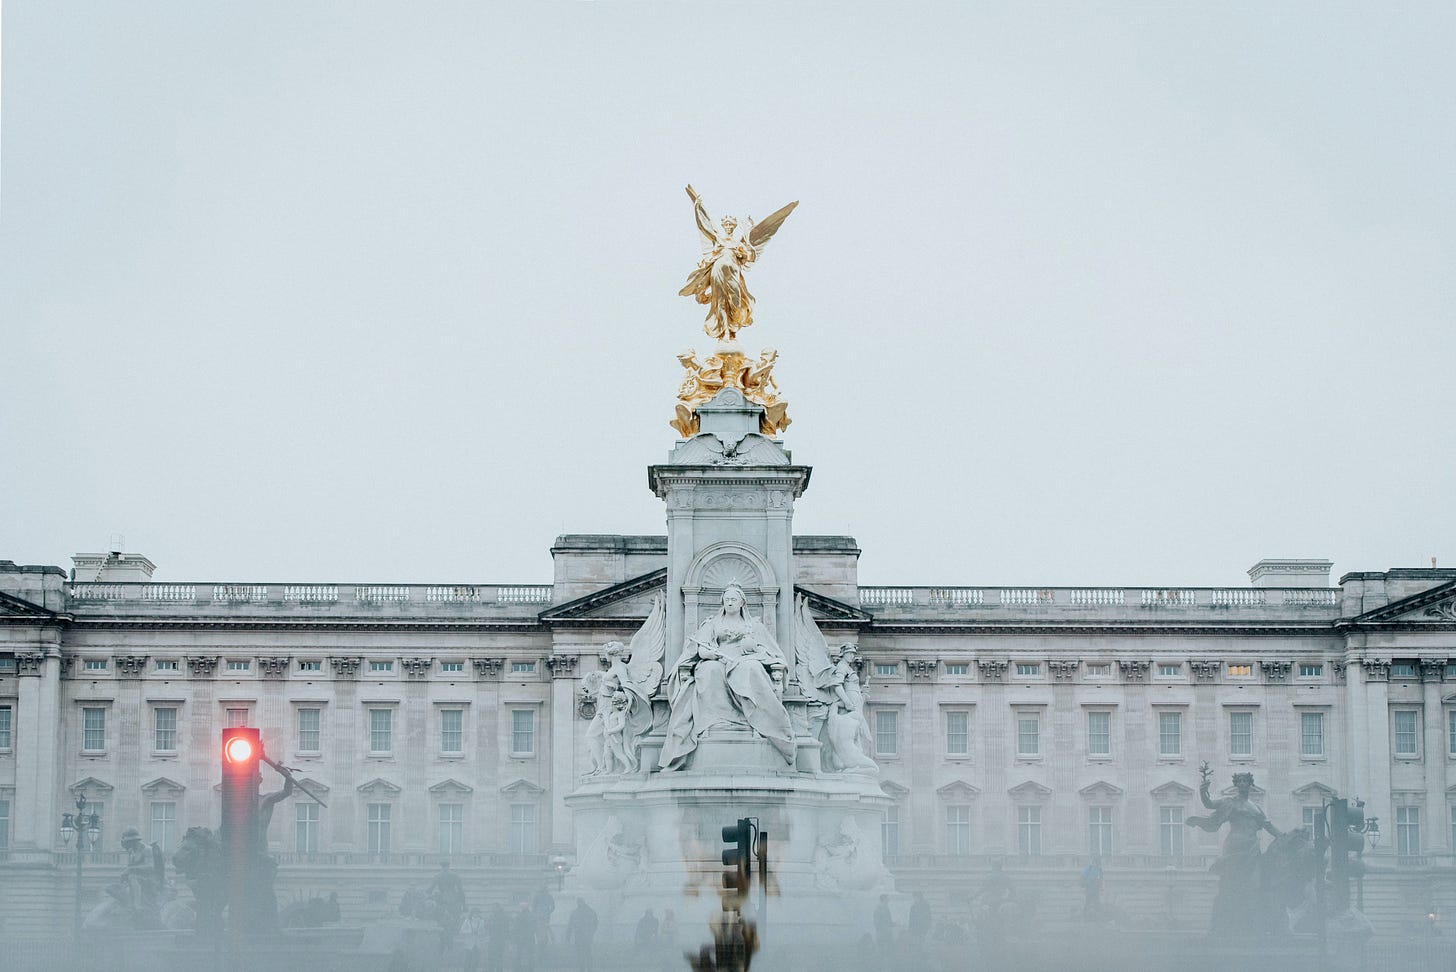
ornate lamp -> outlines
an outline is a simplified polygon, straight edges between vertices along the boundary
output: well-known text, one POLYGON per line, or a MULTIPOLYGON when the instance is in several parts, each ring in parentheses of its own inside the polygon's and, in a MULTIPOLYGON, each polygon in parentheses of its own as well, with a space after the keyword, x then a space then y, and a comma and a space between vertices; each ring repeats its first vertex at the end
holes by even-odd
POLYGON ((93 848, 99 842, 101 831, 101 827, 99 815, 94 813, 87 815, 86 826, 87 836, 93 848))
POLYGON ((60 830, 62 840, 64 845, 68 846, 73 835, 76 829, 73 822, 73 814, 64 812, 60 830))

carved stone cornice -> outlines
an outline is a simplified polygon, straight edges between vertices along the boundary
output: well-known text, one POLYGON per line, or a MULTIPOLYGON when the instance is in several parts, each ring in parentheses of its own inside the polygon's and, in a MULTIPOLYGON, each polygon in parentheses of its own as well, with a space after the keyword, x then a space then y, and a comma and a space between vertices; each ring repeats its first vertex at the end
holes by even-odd
POLYGON ((1391 663, 1387 660, 1379 660, 1370 659, 1360 661, 1368 682, 1388 682, 1389 674, 1391 663))
POLYGON ((1008 662, 992 660, 977 661, 982 680, 1000 680, 1006 673, 1009 666, 1008 662))
POLYGON ((1151 664, 1148 660, 1119 660, 1117 664, 1122 677, 1129 681, 1143 681, 1147 677, 1151 664))
POLYGON ((291 656, 259 656, 257 659, 259 670, 264 677, 276 679, 286 677, 291 661, 291 656))
POLYGON ((362 656, 330 656, 329 661, 337 678, 357 678, 362 666, 362 656))
POLYGON ((117 673, 123 678, 139 678, 144 672, 148 655, 118 655, 112 657, 117 673))
POLYGON ((578 655, 556 654, 546 658, 545 663, 553 678, 569 678, 574 675, 579 659, 578 655))
POLYGON ((1438 682, 1442 680, 1445 673, 1446 664, 1445 660, 1431 659, 1421 659, 1420 668, 1422 681, 1431 682, 1438 682))
POLYGON ((426 657, 402 657, 400 661, 405 673, 408 678, 421 679, 428 677, 433 659, 426 657))
POLYGON ((202 678, 212 677, 216 671, 219 659, 215 656, 186 656, 185 660, 193 677, 202 678))
POLYGON ((939 663, 937 659, 906 659, 907 672, 911 678, 929 680, 933 678, 937 672, 939 663))
POLYGON ((41 652, 18 652, 15 656, 18 674, 22 676, 41 676, 44 661, 46 656, 41 652))
POLYGON ((1281 660, 1264 660, 1259 662, 1262 672, 1269 681, 1284 681, 1289 677, 1292 666, 1292 662, 1281 660))
POLYGON ((1058 659, 1048 661, 1048 668, 1056 680, 1069 680, 1074 677, 1079 667, 1079 661, 1058 659))
POLYGON ((1198 659, 1190 659, 1189 665, 1196 681, 1213 681, 1219 673, 1222 664, 1217 661, 1198 659))
POLYGON ((477 657, 471 659, 473 665, 479 678, 493 678, 499 674, 504 663, 504 659, 499 657, 477 657))

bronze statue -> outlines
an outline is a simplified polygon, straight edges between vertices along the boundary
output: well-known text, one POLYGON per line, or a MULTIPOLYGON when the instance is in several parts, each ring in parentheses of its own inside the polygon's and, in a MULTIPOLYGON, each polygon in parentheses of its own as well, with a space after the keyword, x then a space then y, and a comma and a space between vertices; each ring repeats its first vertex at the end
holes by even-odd
POLYGON ((1235 795, 1215 801, 1210 797, 1211 769, 1206 761, 1200 766, 1201 780, 1199 791, 1203 805, 1214 812, 1207 816, 1190 816, 1185 823, 1213 833, 1226 824, 1230 827, 1219 859, 1211 869, 1219 875, 1219 885, 1213 908, 1212 931, 1245 934, 1268 925, 1261 875, 1260 831, 1266 831, 1277 839, 1281 834, 1269 821, 1262 809, 1249 798, 1254 776, 1246 772, 1236 773, 1233 778, 1235 795))

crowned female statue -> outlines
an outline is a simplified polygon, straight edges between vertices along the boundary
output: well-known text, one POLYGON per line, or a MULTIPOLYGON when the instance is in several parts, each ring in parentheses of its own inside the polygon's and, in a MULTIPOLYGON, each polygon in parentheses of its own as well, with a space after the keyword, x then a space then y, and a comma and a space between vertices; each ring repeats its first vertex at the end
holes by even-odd
POLYGON ((705 732, 716 727, 746 726, 771 743, 790 765, 795 763, 796 750, 790 718, 780 698, 777 684, 786 668, 784 656, 761 621, 746 614, 744 591, 733 583, 723 593, 721 610, 704 621, 694 636, 690 637, 671 677, 670 708, 667 737, 661 756, 661 766, 669 771, 683 768, 705 732))

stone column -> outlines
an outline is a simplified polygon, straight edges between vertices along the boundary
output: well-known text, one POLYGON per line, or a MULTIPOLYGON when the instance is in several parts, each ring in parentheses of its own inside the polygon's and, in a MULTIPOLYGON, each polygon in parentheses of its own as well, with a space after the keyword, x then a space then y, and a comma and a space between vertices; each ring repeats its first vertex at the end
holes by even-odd
POLYGON ((44 632, 50 643, 33 652, 17 653, 18 697, 12 724, 16 769, 16 785, 12 811, 13 845, 20 849, 57 850, 60 817, 59 794, 64 793, 63 722, 61 715, 61 658, 56 633, 44 632), (34 728, 34 732, 25 732, 26 727, 34 728))
POLYGON ((579 683, 576 677, 579 659, 577 654, 552 654, 546 661, 552 677, 550 704, 550 788, 550 848, 552 853, 569 853, 573 847, 572 814, 565 801, 574 788, 576 776, 575 755, 576 724, 575 701, 579 683))
POLYGON ((1423 749, 1423 768, 1427 798, 1426 806, 1430 821, 1423 834, 1431 853, 1452 853, 1451 838, 1452 832, 1446 788, 1448 784, 1449 748, 1442 702, 1442 681, 1446 660, 1428 660, 1421 661, 1425 742, 1423 749))
POLYGON ((1344 779, 1332 781, 1337 788, 1342 788, 1347 797, 1358 793, 1367 799, 1371 796, 1370 772, 1371 744, 1368 734, 1365 676, 1359 651, 1352 648, 1346 652, 1345 664, 1344 723, 1346 764, 1344 768, 1344 779))

